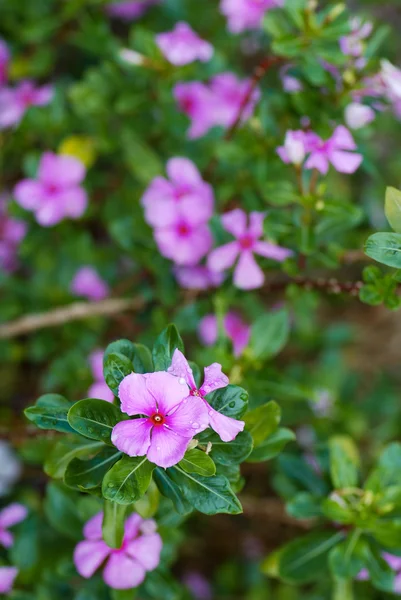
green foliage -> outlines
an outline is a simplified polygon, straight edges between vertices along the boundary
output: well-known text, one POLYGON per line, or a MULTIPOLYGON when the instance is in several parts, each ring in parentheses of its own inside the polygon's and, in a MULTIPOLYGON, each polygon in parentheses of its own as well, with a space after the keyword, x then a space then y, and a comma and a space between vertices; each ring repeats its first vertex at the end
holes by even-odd
POLYGON ((88 438, 102 441, 111 445, 111 434, 114 426, 123 419, 123 415, 117 407, 111 403, 95 399, 84 399, 74 404, 70 409, 68 413, 68 422, 73 429, 80 434, 88 438))
POLYGON ((149 486, 155 465, 151 463, 144 457, 138 457, 132 458, 124 455, 107 473, 103 480, 102 487, 102 491, 105 498, 115 503, 126 505, 130 504, 141 498, 149 486))
POLYGON ((27 408, 24 412, 25 416, 39 427, 43 429, 49 429, 67 433, 74 431, 68 423, 67 414, 72 404, 62 396, 55 394, 47 394, 37 399, 35 406, 27 408))

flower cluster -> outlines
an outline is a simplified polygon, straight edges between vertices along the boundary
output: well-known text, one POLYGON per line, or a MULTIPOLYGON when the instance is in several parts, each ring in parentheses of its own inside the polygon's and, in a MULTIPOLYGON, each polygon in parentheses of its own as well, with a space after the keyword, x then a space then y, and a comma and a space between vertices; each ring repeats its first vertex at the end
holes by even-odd
POLYGON ((17 258, 16 258, 18 246, 19 244, 25 236, 27 229, 26 223, 18 219, 9 216, 7 209, 8 201, 5 195, 0 195, 0 269, 9 272, 13 271, 17 265, 17 258))
MULTIPOLYGON (((248 324, 244 322, 240 315, 234 311, 230 311, 224 316, 223 323, 224 332, 233 345, 233 352, 236 357, 240 356, 250 341, 251 328, 248 324)), ((218 321, 216 315, 210 314, 204 317, 200 322, 198 328, 199 337, 203 344, 210 346, 216 343, 218 336, 218 321)))
POLYGON ((221 0, 220 6, 220 10, 227 19, 227 26, 229 31, 233 33, 239 33, 248 29, 258 29, 261 25, 264 15, 270 9, 283 6, 285 0, 221 0))
POLYGON ((156 37, 156 43, 167 60, 175 66, 181 66, 192 63, 196 60, 204 62, 208 62, 211 58, 213 54, 213 46, 200 38, 186 22, 177 22, 173 31, 159 34, 156 37))
MULTIPOLYGON (((14 540, 12 533, 9 530, 9 528, 19 523, 25 519, 27 515, 27 511, 26 507, 18 503, 12 503, 1 511, 0 512, 0 545, 8 549, 12 547, 14 540)), ((11 591, 14 581, 18 574, 18 568, 11 566, 0 566, 0 594, 6 594, 11 591)))
POLYGON ((152 520, 143 520, 137 513, 132 513, 126 520, 124 524, 124 535, 121 547, 116 549, 108 546, 102 538, 102 531, 103 513, 99 512, 85 524, 83 531, 85 540, 79 542, 74 551, 74 563, 79 574, 85 578, 90 578, 105 561, 103 572, 103 579, 108 586, 115 589, 128 589, 135 588, 143 582, 147 572, 155 569, 159 564, 162 545, 162 539, 156 531, 156 523, 152 520))
POLYGON ((94 268, 90 266, 82 266, 75 274, 71 283, 71 292, 75 295, 85 297, 90 300, 97 301, 101 300, 107 297, 109 293, 109 285, 102 279, 94 268))
POLYGON ((90 387, 88 391, 88 397, 91 398, 101 399, 112 403, 114 399, 114 395, 104 381, 103 372, 103 350, 94 350, 89 357, 89 361, 94 380, 94 383, 90 387))

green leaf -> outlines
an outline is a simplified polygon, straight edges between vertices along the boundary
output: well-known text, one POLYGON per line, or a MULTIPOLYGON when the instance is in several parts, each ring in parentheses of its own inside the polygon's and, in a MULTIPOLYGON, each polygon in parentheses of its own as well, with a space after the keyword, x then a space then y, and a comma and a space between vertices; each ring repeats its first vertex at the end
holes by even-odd
POLYGON ((263 442, 258 447, 253 450, 247 460, 247 462, 263 462, 275 458, 285 447, 290 442, 296 440, 296 435, 290 430, 286 428, 279 428, 273 433, 263 442))
POLYGON ((107 499, 120 504, 130 504, 140 499, 146 491, 150 483, 155 465, 149 462, 146 457, 132 457, 125 456, 115 464, 108 472, 103 480, 102 488, 103 496, 107 499))
POLYGON ((47 519, 55 530, 59 533, 75 540, 82 540, 82 530, 83 524, 78 517, 76 501, 77 497, 76 493, 59 484, 53 482, 47 485, 46 495, 44 503, 44 508, 47 519))
POLYGON ((239 419, 246 412, 248 405, 248 393, 243 388, 231 384, 226 387, 215 391, 207 395, 207 401, 215 410, 222 414, 235 419, 239 419))
POLYGON ((186 473, 179 467, 174 467, 167 470, 171 478, 180 488, 183 494, 190 504, 199 511, 205 514, 212 515, 219 513, 238 514, 242 512, 242 506, 232 490, 228 481, 224 476, 218 475, 208 478, 203 477, 199 475, 186 473))
POLYGON ((155 371, 165 371, 170 367, 173 354, 177 348, 182 352, 184 352, 184 347, 183 342, 175 325, 171 323, 160 335, 156 340, 152 352, 152 354, 155 371))
POLYGON ((328 552, 345 537, 342 532, 333 533, 328 531, 310 533, 291 542, 279 551, 279 563, 278 568, 280 577, 285 581, 292 584, 308 583, 320 579, 325 571, 327 564, 328 552))
POLYGON ((381 232, 380 233, 376 233, 369 237, 365 244, 365 252, 368 256, 381 263, 391 267, 401 268, 401 234, 397 233, 381 232))
POLYGON ((70 409, 68 413, 68 422, 75 431, 88 438, 102 441, 111 445, 111 434, 114 427, 119 421, 123 420, 123 416, 120 410, 112 403, 96 399, 84 399, 74 404, 70 409))
POLYGON ((129 358, 128 358, 122 354, 116 353, 110 353, 105 360, 103 372, 105 381, 115 396, 118 396, 119 385, 126 376, 133 372, 133 365, 129 358))
POLYGON ((122 589, 114 589, 110 588, 110 592, 111 600, 133 600, 136 596, 136 592, 137 590, 133 588, 121 590, 122 589))
POLYGON ((24 414, 28 419, 36 424, 39 428, 55 430, 60 432, 69 433, 73 431, 67 420, 67 413, 72 404, 67 399, 60 395, 56 394, 47 394, 40 397, 36 402, 35 406, 29 407, 25 409, 24 414))
POLYGON ((153 370, 153 364, 150 350, 145 346, 141 344, 135 343, 125 339, 121 339, 113 342, 108 345, 104 353, 104 357, 103 362, 105 363, 110 354, 116 354, 125 356, 132 363, 133 371, 140 374, 154 371, 153 370))
POLYGON ((385 202, 385 214, 388 221, 393 230, 398 233, 401 233, 401 191, 393 187, 387 187, 386 191, 385 202))
POLYGON ((145 495, 140 499, 134 503, 134 509, 141 517, 145 519, 152 518, 156 513, 158 509, 160 501, 160 494, 157 486, 155 482, 152 480, 145 495))
POLYGON ((338 544, 330 551, 329 558, 329 564, 331 572, 336 578, 343 579, 354 579, 362 569, 366 566, 365 557, 368 547, 367 542, 360 538, 361 531, 356 529, 343 541, 338 544))
POLYGON ((276 356, 283 348, 287 343, 290 331, 290 324, 288 310, 282 309, 262 315, 252 324, 251 337, 249 346, 252 354, 255 359, 265 360, 276 356))
POLYGON ((141 137, 137 136, 131 128, 124 128, 120 137, 120 143, 123 150, 123 158, 126 166, 141 184, 146 185, 156 176, 163 172, 163 166, 158 155, 141 137))
POLYGON ((215 465, 211 457, 204 452, 195 448, 187 451, 183 459, 178 463, 181 468, 185 471, 189 473, 196 473, 205 477, 210 477, 214 475, 216 471, 215 465))
POLYGON ((185 497, 183 495, 178 485, 174 483, 167 472, 159 467, 157 467, 154 472, 153 478, 156 483, 161 494, 172 501, 175 509, 180 515, 185 515, 192 511, 192 507, 185 497))
POLYGON ((291 501, 286 504, 286 510, 289 515, 299 519, 308 519, 322 516, 321 506, 320 508, 321 499, 308 492, 299 492, 291 501))
POLYGON ((102 442, 96 442, 77 436, 70 436, 58 441, 52 449, 44 464, 44 470, 47 475, 59 479, 63 477, 69 463, 75 458, 93 456, 105 446, 102 442))
POLYGON ((331 521, 341 523, 346 525, 350 525, 355 523, 357 516, 347 502, 340 496, 337 493, 333 492, 329 497, 324 499, 321 503, 321 508, 324 515, 331 521))
POLYGON ((99 486, 110 467, 120 458, 122 453, 115 450, 115 448, 106 447, 93 458, 88 460, 82 460, 75 458, 68 464, 64 476, 64 483, 68 486, 77 488, 81 490, 88 490, 99 486))
POLYGON ((377 466, 370 475, 365 485, 365 489, 373 491, 375 493, 379 493, 390 486, 399 484, 399 477, 401 470, 401 443, 395 442, 390 444, 385 448, 380 457, 377 466))
POLYGON ((107 359, 110 354, 114 354, 116 353, 124 356, 132 362, 134 358, 135 354, 135 344, 129 340, 125 339, 120 339, 110 343, 106 348, 104 352, 103 359, 103 363, 105 363, 107 359))
POLYGON ((124 530, 124 521, 125 513, 127 508, 126 505, 122 505, 111 501, 105 500, 102 527, 102 533, 103 539, 110 548, 120 548, 123 542, 124 530))
POLYGON ((281 409, 275 401, 271 401, 254 409, 246 414, 244 418, 246 424, 246 428, 253 438, 255 449, 273 433, 277 430, 281 417, 281 409))
POLYGON ((366 549, 365 556, 366 565, 369 572, 370 578, 373 584, 377 589, 389 592, 394 592, 394 582, 395 574, 387 562, 382 556, 381 551, 370 542, 366 549))
POLYGON ((357 449, 351 438, 344 436, 335 436, 329 439, 330 461, 330 473, 333 484, 336 489, 340 489, 354 487, 358 486, 358 477, 359 457, 357 449))
POLYGON ((206 442, 208 441, 212 443, 212 449, 210 454, 215 462, 222 465, 229 466, 238 464, 244 462, 252 451, 253 445, 252 437, 247 431, 239 432, 234 440, 230 442, 223 442, 218 434, 209 430, 207 430, 201 434, 196 436, 200 442, 206 442))
POLYGON ((294 481, 299 483, 309 491, 316 495, 325 496, 329 490, 328 486, 301 457, 289 455, 281 455, 278 459, 279 465, 285 475, 294 481))

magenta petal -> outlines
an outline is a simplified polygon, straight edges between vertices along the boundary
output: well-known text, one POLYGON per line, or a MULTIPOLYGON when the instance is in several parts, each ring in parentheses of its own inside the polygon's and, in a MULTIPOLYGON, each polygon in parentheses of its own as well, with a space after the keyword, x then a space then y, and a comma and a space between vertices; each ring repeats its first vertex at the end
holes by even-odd
POLYGON ((82 577, 89 578, 93 575, 96 570, 100 567, 111 551, 104 541, 86 541, 86 540, 77 544, 74 551, 74 563, 78 572, 82 577))
POLYGON ((63 219, 65 215, 64 208, 57 201, 58 199, 56 195, 54 198, 49 197, 45 199, 38 208, 35 215, 37 221, 41 226, 46 227, 50 227, 59 223, 63 219))
POLYGON ((246 251, 247 252, 242 252, 234 273, 234 283, 238 288, 246 290, 260 288, 263 284, 264 280, 264 276, 263 272, 254 259, 252 252, 246 251))
POLYGON ((208 257, 207 262, 208 267, 212 270, 218 272, 223 271, 231 267, 234 263, 238 255, 239 251, 239 247, 237 242, 231 242, 211 251, 208 257))
POLYGON ((330 156, 330 160, 336 170, 341 173, 352 174, 358 169, 362 162, 363 156, 359 154, 350 152, 340 151, 333 151, 330 156))
POLYGON ((220 437, 225 442, 229 442, 235 439, 238 433, 244 430, 245 424, 244 422, 226 416, 213 409, 206 401, 204 401, 208 408, 209 422, 210 426, 220 437))
POLYGON ((64 213, 65 215, 75 219, 81 217, 84 213, 86 209, 88 200, 86 191, 80 187, 76 186, 65 190, 59 193, 58 201, 62 207, 63 205, 64 213))
POLYGON ((235 356, 240 356, 249 342, 251 331, 251 327, 241 319, 241 317, 234 312, 229 312, 224 319, 224 326, 228 337, 232 340, 234 353, 235 356))
POLYGON ((338 126, 335 130, 331 138, 331 142, 336 148, 346 150, 356 150, 356 145, 352 135, 346 127, 342 126, 338 126))
POLYGON ((249 228, 247 233, 256 238, 260 238, 263 234, 263 224, 265 217, 265 213, 255 211, 250 213, 249 218, 249 228))
POLYGON ((200 389, 201 395, 206 395, 217 389, 225 387, 229 384, 229 379, 222 371, 222 365, 218 363, 214 363, 204 369, 204 383, 200 389))
POLYGON ((130 514, 126 519, 124 525, 125 539, 130 540, 134 539, 138 534, 140 530, 140 527, 143 521, 139 514, 135 513, 130 514))
POLYGON ((158 565, 160 561, 160 555, 163 543, 159 534, 155 533, 148 535, 143 535, 129 543, 126 549, 127 554, 139 561, 144 568, 148 571, 155 569, 158 565))
POLYGON ((14 540, 14 538, 12 534, 8 531, 4 529, 0 529, 0 543, 3 547, 8 548, 12 547, 14 540))
POLYGON ((285 260, 289 257, 293 255, 292 251, 286 248, 267 242, 260 241, 255 243, 254 251, 258 254, 267 258, 281 262, 285 260))
POLYGON ((114 402, 114 394, 109 388, 106 383, 98 381, 93 383, 88 390, 88 397, 91 398, 100 399, 109 402, 114 402))
POLYGON ((152 431, 152 436, 151 445, 147 454, 149 461, 161 467, 166 468, 170 467, 178 463, 183 457, 186 451, 190 437, 182 437, 164 425, 160 427, 154 427, 152 431))
POLYGON ((111 441, 119 450, 132 457, 145 455, 151 443, 150 436, 153 424, 147 417, 119 422, 112 430, 111 441))
POLYGON ((24 520, 27 516, 28 512, 27 508, 23 505, 18 503, 12 503, 0 512, 0 527, 4 528, 12 526, 24 520))
POLYGON ((191 389, 195 389, 196 386, 191 367, 189 365, 187 360, 183 354, 179 349, 176 349, 173 355, 171 365, 168 369, 168 373, 169 373, 179 378, 183 378, 187 384, 191 389))
POLYGON ((14 567, 10 567, 0 566, 0 594, 6 594, 10 592, 13 586, 14 581, 18 574, 18 569, 14 567))
POLYGON ((32 179, 26 179, 15 185, 13 193, 16 201, 19 205, 27 210, 33 210, 38 208, 45 196, 45 192, 41 183, 32 179))
POLYGON ((327 174, 329 167, 328 158, 327 160, 326 154, 317 151, 311 153, 305 164, 305 169, 316 169, 322 174, 327 174))
MULTIPOLYGON (((166 418, 166 425, 168 429, 186 438, 192 438, 194 435, 207 428, 208 422, 207 412, 203 402, 198 396, 189 396, 176 408, 175 412, 166 418)), ((152 432, 152 444, 154 437, 152 432)))
POLYGON ((167 162, 166 169, 169 178, 176 184, 182 184, 196 187, 203 183, 203 181, 198 169, 192 161, 183 157, 176 157, 171 159, 167 162))
POLYGON ((197 193, 192 193, 184 196, 180 201, 177 208, 180 217, 183 217, 186 222, 194 226, 200 225, 205 223, 213 216, 214 200, 212 194, 204 194, 201 196, 197 193))
POLYGON ((173 226, 177 219, 178 203, 172 199, 167 199, 161 197, 147 202, 145 206, 145 220, 150 226, 158 228, 159 227, 167 228, 173 226))
POLYGON ((51 152, 45 152, 42 156, 39 167, 38 174, 38 178, 45 183, 62 187, 76 186, 78 184, 84 179, 86 170, 85 167, 81 161, 74 157, 66 155, 58 155, 51 152))
POLYGON ((103 571, 103 579, 107 585, 114 589, 128 589, 135 588, 143 582, 146 573, 144 568, 138 561, 134 560, 122 552, 115 552, 110 557, 103 571))
POLYGON ((102 539, 102 532, 103 512, 101 511, 87 521, 83 529, 83 533, 86 539, 92 541, 97 541, 102 539))
POLYGON ((149 392, 156 401, 159 410, 163 415, 167 415, 188 396, 189 390, 185 381, 181 381, 173 375, 166 372, 161 371, 150 374, 147 374, 146 384, 149 392))
POLYGON ((217 317, 212 314, 205 316, 200 322, 198 328, 199 337, 204 345, 210 346, 214 344, 217 340, 218 334, 218 328, 217 317))
POLYGON ((146 378, 143 374, 131 373, 122 380, 119 387, 118 395, 121 401, 121 410, 131 416, 143 414, 149 416, 151 416, 157 409, 156 399, 149 393, 146 383, 146 378))
POLYGON ((246 233, 247 223, 247 217, 245 212, 241 209, 235 209, 222 215, 221 219, 223 227, 235 237, 238 238, 246 233))

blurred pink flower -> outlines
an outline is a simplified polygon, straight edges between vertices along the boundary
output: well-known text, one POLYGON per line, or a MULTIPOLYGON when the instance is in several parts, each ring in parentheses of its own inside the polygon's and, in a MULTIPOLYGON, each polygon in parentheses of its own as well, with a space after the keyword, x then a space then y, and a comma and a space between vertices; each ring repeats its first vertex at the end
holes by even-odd
POLYGON ((345 55, 356 57, 361 57, 364 51, 364 40, 371 35, 373 27, 372 23, 368 22, 363 23, 359 17, 355 17, 350 20, 351 33, 345 36, 340 37, 339 42, 341 50, 345 55))
POLYGON ((104 299, 109 293, 109 288, 107 283, 101 278, 93 267, 89 266, 82 266, 76 273, 71 283, 70 289, 73 294, 79 296, 83 296, 90 300, 97 301, 104 299))
POLYGON ((227 27, 231 33, 239 33, 247 29, 259 29, 262 23, 263 17, 266 12, 273 8, 284 6, 284 0, 221 0, 220 7, 220 11, 227 19, 227 27))
POLYGON ((39 224, 46 227, 55 225, 65 218, 77 219, 84 213, 87 203, 87 193, 80 185, 85 176, 85 166, 77 159, 71 156, 63 155, 57 155, 51 152, 45 152, 41 158, 36 179, 24 179, 14 187, 14 195, 18 204, 27 210, 34 211, 36 220, 39 224))
POLYGON ((12 589, 14 581, 18 574, 18 569, 14 567, 8 566, 0 566, 0 594, 8 594, 12 589))
POLYGON ((346 107, 345 112, 345 121, 348 127, 352 129, 359 129, 372 122, 375 118, 376 114, 374 110, 370 107, 356 102, 352 102, 346 107))
POLYGON ((204 62, 208 62, 211 58, 213 54, 213 46, 199 37, 186 22, 178 22, 172 31, 156 35, 156 43, 167 60, 171 63, 177 66, 182 66, 193 62, 197 60, 204 62))
POLYGON ((160 252, 163 256, 173 261, 178 265, 184 265, 189 266, 196 265, 209 251, 212 246, 212 236, 209 228, 207 224, 200 220, 198 214, 183 216, 177 216, 174 222, 167 227, 159 228, 154 231, 154 237, 160 252))
POLYGON ((0 88, 0 129, 16 125, 20 122, 26 111, 30 106, 43 106, 49 104, 53 96, 53 87, 49 85, 39 87, 35 87, 34 82, 27 80, 21 82, 14 88, 6 87, 0 88))
POLYGON ((353 152, 357 147, 351 134, 347 128, 343 126, 338 126, 329 139, 324 141, 317 135, 313 133, 308 134, 307 150, 311 153, 305 164, 305 168, 310 169, 316 168, 320 173, 325 174, 328 172, 330 162, 338 172, 350 174, 355 172, 362 162, 363 157, 360 153, 353 152))
POLYGON ((27 508, 23 505, 19 503, 12 503, 0 511, 0 545, 2 545, 6 548, 10 548, 13 544, 13 535, 10 533, 9 528, 19 523, 25 519, 28 513, 27 508))
POLYGON ((113 429, 111 439, 113 444, 121 451, 130 456, 142 456, 146 455, 149 461, 163 468, 168 468, 178 463, 183 458, 189 443, 193 436, 206 428, 208 424, 208 419, 205 407, 199 398, 194 398, 193 403, 185 402, 189 391, 185 381, 165 372, 143 374, 131 373, 122 380, 119 387, 119 397, 121 401, 121 410, 131 416, 145 415, 146 416, 119 422, 113 429))
MULTIPOLYGON (((382 552, 382 557, 387 563, 392 570, 395 571, 395 575, 393 590, 396 595, 401 595, 401 557, 386 552, 382 552)), ((366 581, 370 579, 370 575, 368 570, 365 568, 360 571, 356 577, 357 580, 362 581, 366 581)))
POLYGON ((283 86, 284 91, 291 93, 295 93, 299 92, 303 90, 303 85, 301 81, 294 76, 289 73, 290 69, 291 69, 291 65, 286 65, 280 69, 279 73, 283 86))
POLYGON ((7 44, 0 37, 0 86, 6 83, 8 76, 8 66, 10 58, 10 53, 7 44))
POLYGON ((85 524, 83 531, 85 539, 77 544, 74 551, 74 564, 79 574, 83 577, 88 579, 92 577, 96 570, 100 568, 104 562, 103 577, 106 584, 114 589, 128 589, 135 588, 143 582, 147 571, 152 571, 158 566, 162 547, 162 539, 156 531, 156 523, 152 520, 144 520, 136 513, 130 514, 124 523, 124 537, 121 547, 117 549, 109 547, 102 539, 102 529, 103 513, 99 512, 85 524))
POLYGON ((290 163, 298 166, 302 164, 306 155, 306 134, 301 130, 293 131, 289 130, 286 134, 284 145, 277 148, 277 152, 281 159, 286 163, 290 163))
POLYGON ((185 573, 182 580, 184 584, 192 594, 196 600, 213 600, 213 593, 211 585, 209 581, 201 573, 194 571, 190 571, 185 573))
POLYGON ((103 350, 95 350, 90 354, 89 359, 94 380, 94 383, 90 387, 88 391, 88 397, 93 398, 101 399, 112 403, 114 399, 114 395, 104 380, 103 373, 103 357, 104 353, 103 350))
POLYGON ((207 290, 207 289, 220 286, 224 279, 224 274, 214 272, 202 265, 199 265, 191 267, 174 267, 174 274, 180 286, 186 289, 203 290, 207 290))
POLYGON ((26 235, 27 227, 26 223, 21 220, 10 217, 7 212, 7 199, 5 195, 0 195, 0 268, 7 272, 12 272, 17 266, 17 257, 16 257, 19 244, 26 235))
POLYGON ((173 95, 177 102, 179 108, 184 114, 190 118, 191 124, 186 136, 190 139, 195 139, 201 137, 206 134, 208 130, 214 126, 213 111, 213 106, 214 100, 210 90, 205 84, 195 81, 196 82, 177 83, 173 89, 173 95))
POLYGON ((252 212, 249 216, 249 226, 247 222, 247 214, 241 209, 235 209, 221 216, 223 227, 235 237, 234 241, 215 249, 209 254, 207 263, 209 268, 215 271, 220 272, 232 267, 238 258, 234 273, 234 284, 241 289, 254 289, 262 286, 264 279, 263 271, 257 264, 254 258, 253 253, 281 262, 292 255, 292 251, 274 244, 260 240, 263 234, 263 222, 265 217, 264 213, 252 212))
MULTIPOLYGON (((199 390, 196 385, 192 370, 185 357, 180 350, 176 349, 173 356, 171 365, 167 372, 172 374, 180 381, 184 381, 190 389, 186 400, 192 410, 196 405, 200 398, 205 407, 208 424, 220 437, 225 443, 234 440, 239 432, 243 431, 245 424, 244 422, 224 415, 212 408, 206 399, 205 396, 218 389, 226 387, 229 383, 228 377, 222 371, 222 366, 218 363, 214 363, 204 369, 204 381, 199 390)), ((191 417, 194 421, 192 426, 199 425, 196 421, 196 416, 191 417)), ((207 423, 205 428, 202 424, 201 430, 207 428, 207 423)))
MULTIPOLYGON (((251 331, 251 327, 243 320, 239 314, 231 310, 224 318, 223 323, 224 330, 228 338, 232 341, 234 354, 236 357, 240 356, 249 342, 251 331)), ((218 326, 217 317, 213 314, 208 314, 200 322, 198 328, 199 337, 206 346, 214 345, 217 340, 218 334, 218 326)))
POLYGON ((129 21, 140 18, 151 6, 160 2, 160 0, 122 0, 124 1, 114 2, 106 6, 106 12, 112 17, 114 17, 129 21))

